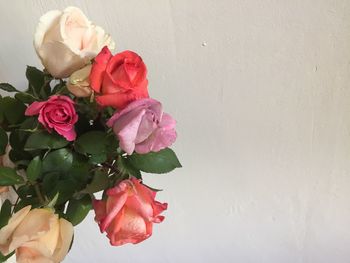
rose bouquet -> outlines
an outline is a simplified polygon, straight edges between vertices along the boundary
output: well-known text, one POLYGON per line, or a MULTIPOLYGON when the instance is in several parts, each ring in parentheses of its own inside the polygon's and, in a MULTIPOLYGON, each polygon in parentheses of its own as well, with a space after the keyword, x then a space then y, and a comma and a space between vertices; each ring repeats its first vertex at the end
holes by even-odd
POLYGON ((29 87, 23 92, 7 83, 0 83, 0 89, 12 94, 0 98, 0 194, 1 199, 0 222, 0 241, 1 263, 14 254, 17 262, 61 262, 69 251, 73 238, 73 226, 81 223, 91 209, 95 210, 95 219, 101 231, 106 233, 112 245, 117 246, 129 243, 137 244, 151 236, 153 224, 163 222, 162 212, 167 209, 167 204, 155 200, 157 190, 146 185, 142 180, 142 173, 166 173, 181 166, 175 154, 169 147, 176 140, 175 120, 163 110, 162 103, 149 97, 146 65, 138 54, 129 50, 113 55, 114 42, 102 28, 91 23, 79 8, 70 7, 62 11, 50 11, 41 17, 34 38, 35 49, 45 69, 43 70, 28 66, 26 72, 29 87))

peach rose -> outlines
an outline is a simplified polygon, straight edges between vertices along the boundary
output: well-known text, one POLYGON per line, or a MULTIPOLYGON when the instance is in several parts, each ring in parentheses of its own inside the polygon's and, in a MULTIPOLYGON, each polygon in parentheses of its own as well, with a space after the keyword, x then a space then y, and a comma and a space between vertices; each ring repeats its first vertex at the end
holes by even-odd
POLYGON ((3 203, 7 200, 9 200, 11 204, 15 204, 16 201, 18 197, 17 193, 16 193, 12 187, 5 186, 1 186, 0 189, 0 207, 1 207, 3 203))
POLYGON ((7 145, 5 152, 5 154, 0 156, 0 166, 11 168, 15 168, 15 164, 11 161, 9 157, 9 153, 11 150, 12 149, 10 145, 7 145))
MULTIPOLYGON (((7 198, 12 204, 14 204, 18 196, 14 190, 8 186, 0 186, 0 208, 7 198)), ((0 156, 0 166, 4 167, 15 168, 15 164, 11 161, 9 157, 9 153, 11 149, 11 145, 7 145, 6 149, 5 154, 0 156)), ((21 172, 23 171, 22 169, 21 172)))
POLYGON ((75 72, 71 75, 67 84, 68 89, 74 96, 79 97, 90 97, 92 93, 92 88, 91 90, 90 84, 89 77, 92 65, 90 64, 79 70, 75 72))
POLYGON ((95 219, 99 224, 101 232, 107 232, 107 236, 110 240, 111 245, 118 246, 128 243, 136 244, 150 237, 152 234, 153 223, 159 223, 164 220, 164 216, 160 215, 167 207, 167 203, 161 203, 155 200, 156 193, 140 183, 140 181, 133 177, 129 180, 125 180, 121 182, 113 188, 107 190, 107 200, 95 200, 93 203, 94 209, 96 214, 95 219))
POLYGON ((87 65, 100 51, 106 45, 113 49, 115 44, 111 38, 102 28, 91 23, 79 8, 73 7, 69 7, 62 11, 56 10, 49 11, 41 17, 34 36, 34 47, 44 66, 53 77, 60 78, 64 78, 69 76, 75 71, 87 65))
POLYGON ((7 225, 0 229, 0 250, 3 255, 7 255, 15 250, 17 263, 32 263, 43 262, 58 263, 62 261, 68 252, 73 236, 73 227, 71 223, 55 214, 51 209, 36 209, 30 210, 32 206, 27 206, 15 213, 10 219, 7 225))

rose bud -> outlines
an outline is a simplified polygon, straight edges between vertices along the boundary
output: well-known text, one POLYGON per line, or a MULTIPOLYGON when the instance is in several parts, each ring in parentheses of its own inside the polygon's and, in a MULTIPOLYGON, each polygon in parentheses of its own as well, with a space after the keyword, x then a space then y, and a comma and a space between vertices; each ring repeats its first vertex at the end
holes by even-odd
POLYGON ((96 214, 95 219, 99 224, 101 232, 106 232, 107 236, 110 240, 111 245, 118 246, 128 243, 136 244, 150 237, 152 234, 153 223, 159 223, 164 220, 164 216, 159 215, 167 208, 167 204, 156 201, 155 200, 156 193, 140 183, 140 181, 133 177, 129 180, 125 180, 121 182, 113 188, 107 190, 107 200, 96 200, 93 202, 94 208, 96 214))
POLYGON ((119 140, 119 145, 127 154, 131 155, 135 149, 136 153, 144 154, 151 151, 156 152, 161 150, 171 145, 176 139, 177 135, 175 129, 176 121, 168 114, 163 112, 161 103, 153 99, 141 99, 130 103, 126 108, 116 113, 108 120, 107 125, 112 128, 119 140))
POLYGON ((56 10, 49 11, 41 17, 34 36, 34 46, 39 57, 43 65, 51 75, 57 78, 64 78, 69 77, 72 73, 90 63, 90 60, 94 58, 105 45, 113 50, 115 44, 111 38, 102 28, 91 23, 81 10, 75 7, 69 7, 62 11, 56 10))
POLYGON ((68 81, 67 87, 68 89, 74 96, 79 97, 87 97, 91 96, 92 92, 90 85, 89 77, 92 65, 88 65, 83 68, 73 73, 70 77, 68 81))
POLYGON ((67 254, 72 241, 73 233, 73 227, 71 223, 62 218, 59 219, 57 214, 54 214, 53 210, 49 209, 36 209, 30 210, 32 206, 27 206, 15 213, 9 220, 7 225, 0 229, 0 250, 2 254, 6 256, 13 251, 15 251, 17 263, 53 262, 54 263, 58 263, 62 261, 67 254))
POLYGON ((91 71, 90 78, 91 88, 95 91, 97 103, 104 107, 109 106, 120 109, 124 108, 129 103, 135 100, 149 97, 147 87, 148 83, 146 66, 139 55, 131 51, 124 51, 113 56, 108 48, 104 47, 100 53, 95 58, 91 71))
POLYGON ((74 106, 74 102, 67 96, 59 96, 55 95, 50 97, 47 101, 41 102, 34 102, 26 108, 25 115, 28 116, 39 115, 38 120, 50 133, 53 128, 56 132, 64 137, 69 141, 75 140, 76 136, 74 125, 78 121, 78 116, 75 110, 74 106))

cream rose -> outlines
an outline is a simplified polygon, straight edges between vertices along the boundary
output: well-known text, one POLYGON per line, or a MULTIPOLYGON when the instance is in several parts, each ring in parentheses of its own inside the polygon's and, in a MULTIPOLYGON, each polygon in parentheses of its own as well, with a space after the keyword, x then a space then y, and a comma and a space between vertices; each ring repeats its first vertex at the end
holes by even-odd
POLYGON ((102 28, 91 23, 79 8, 73 7, 67 7, 64 11, 54 10, 48 12, 41 17, 34 36, 34 47, 44 66, 52 76, 59 78, 64 78, 69 76, 75 71, 80 69, 90 62, 90 60, 96 56, 105 45, 113 49, 115 44, 111 38, 102 28))
POLYGON ((32 263, 39 262, 58 263, 62 261, 68 252, 73 236, 73 227, 71 223, 64 219, 60 218, 50 209, 36 209, 30 210, 31 206, 27 206, 15 213, 10 219, 7 225, 0 229, 0 250, 2 254, 7 255, 15 250, 16 252, 16 263, 32 263))

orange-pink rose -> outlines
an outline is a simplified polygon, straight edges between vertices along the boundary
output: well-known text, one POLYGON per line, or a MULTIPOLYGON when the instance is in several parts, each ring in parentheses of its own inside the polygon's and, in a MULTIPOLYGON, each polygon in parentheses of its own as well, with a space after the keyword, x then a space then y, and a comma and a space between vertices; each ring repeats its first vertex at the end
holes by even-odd
POLYGON ((156 192, 151 190, 134 177, 129 180, 125 180, 121 182, 113 188, 107 190, 107 200, 95 200, 93 205, 96 214, 95 219, 99 224, 101 232, 106 232, 107 236, 110 240, 111 245, 115 246, 119 246, 127 243, 131 243, 135 244, 143 241, 152 235, 152 231, 153 223, 159 223, 164 220, 164 216, 159 215, 166 209, 168 204, 155 201, 156 192))

